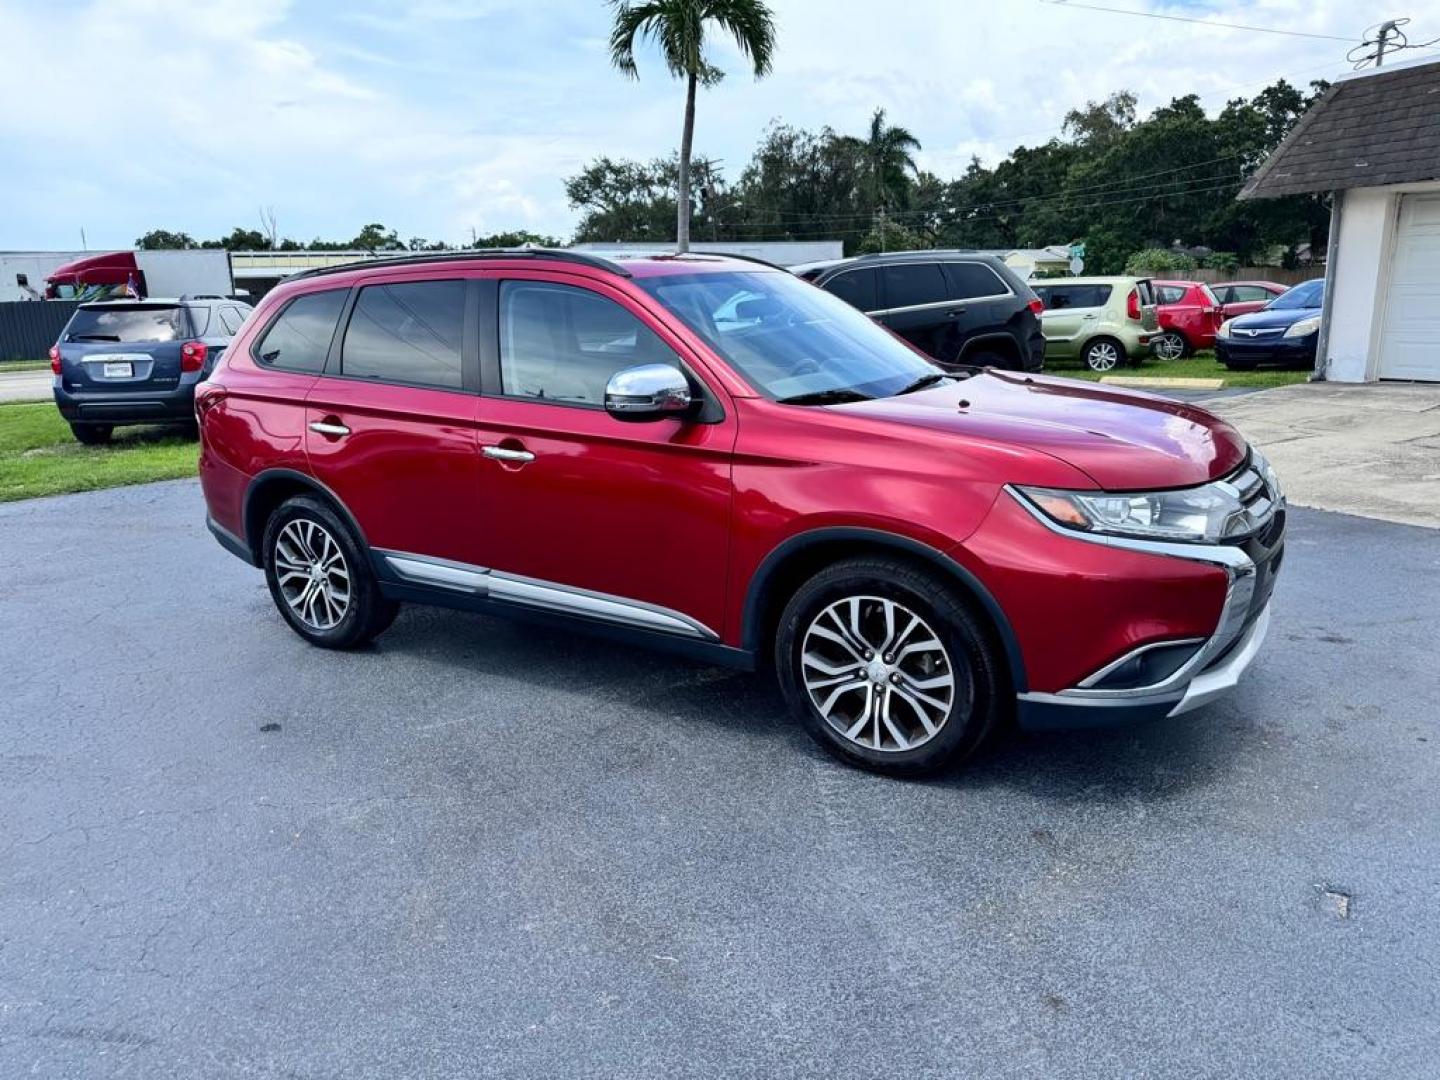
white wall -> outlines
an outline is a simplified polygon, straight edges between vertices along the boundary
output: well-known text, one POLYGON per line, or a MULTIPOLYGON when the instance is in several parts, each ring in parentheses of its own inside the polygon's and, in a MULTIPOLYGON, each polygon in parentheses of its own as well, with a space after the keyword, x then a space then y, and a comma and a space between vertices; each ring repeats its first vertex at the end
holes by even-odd
POLYGON ((1440 184, 1431 183, 1351 190, 1343 193, 1342 216, 1331 303, 1332 307, 1328 333, 1326 379, 1341 382, 1360 382, 1376 380, 1380 326, 1384 318, 1386 291, 1401 194, 1426 191, 1440 191, 1440 184))
POLYGON ((43 294, 45 280, 54 269, 66 263, 96 252, 0 252, 0 301, 14 301, 31 299, 16 283, 16 274, 26 273, 30 287, 43 294))

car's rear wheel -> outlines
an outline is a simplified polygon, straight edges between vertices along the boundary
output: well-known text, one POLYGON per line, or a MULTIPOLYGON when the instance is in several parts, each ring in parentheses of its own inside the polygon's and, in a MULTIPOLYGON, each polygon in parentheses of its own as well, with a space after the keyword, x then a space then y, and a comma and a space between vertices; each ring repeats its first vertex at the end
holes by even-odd
POLYGON ((1124 359, 1126 354, 1119 342, 1108 338, 1101 338, 1088 343, 1081 357, 1089 369, 1098 373, 1107 373, 1119 366, 1124 359))
POLYGON ((1161 335, 1152 343, 1152 351, 1159 360, 1173 361, 1183 359, 1190 355, 1191 351, 1187 340, 1179 333, 1172 331, 1161 335))
POLYGON ((998 711, 999 665, 981 624, 963 598, 941 579, 904 561, 882 557, 862 557, 837 563, 819 572, 793 595, 781 616, 775 643, 776 669, 789 706, 816 740, 837 757, 863 768, 894 775, 919 775, 954 765, 975 751, 994 727, 998 711))
POLYGON ((113 425, 107 424, 77 423, 71 423, 70 428, 76 440, 85 445, 102 445, 110 442, 113 434, 113 425))
POLYGON ((266 579, 277 608, 295 633, 316 646, 338 649, 352 648, 374 638, 392 623, 400 605, 382 596, 379 585, 352 531, 333 509, 318 498, 299 495, 284 502, 268 519, 263 540, 266 579))

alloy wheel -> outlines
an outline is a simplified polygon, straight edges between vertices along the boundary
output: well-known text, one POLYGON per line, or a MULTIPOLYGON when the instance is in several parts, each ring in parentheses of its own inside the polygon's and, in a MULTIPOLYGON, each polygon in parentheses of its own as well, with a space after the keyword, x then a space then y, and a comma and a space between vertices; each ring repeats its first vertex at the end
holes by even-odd
POLYGON ((343 620, 351 604, 351 583, 350 572, 339 544, 324 526, 309 518, 298 518, 285 524, 275 541, 274 562, 279 588, 290 609, 306 626, 319 631, 330 630, 343 620))
POLYGON ((800 651, 801 678, 811 702, 832 729, 847 740, 868 750, 893 753, 912 750, 935 737, 949 719, 957 697, 957 680, 950 657, 938 634, 924 618, 897 601, 875 596, 851 596, 832 603, 817 614, 805 632, 800 651))
POLYGON ((1091 346, 1087 353, 1087 365, 1093 370, 1099 372, 1107 372, 1114 369, 1118 364, 1120 359, 1118 349, 1112 343, 1102 341, 1091 346))
POLYGON ((1154 344, 1154 352, 1158 359, 1170 361, 1182 359, 1185 353, 1185 342, 1178 334, 1170 333, 1161 336, 1154 344))

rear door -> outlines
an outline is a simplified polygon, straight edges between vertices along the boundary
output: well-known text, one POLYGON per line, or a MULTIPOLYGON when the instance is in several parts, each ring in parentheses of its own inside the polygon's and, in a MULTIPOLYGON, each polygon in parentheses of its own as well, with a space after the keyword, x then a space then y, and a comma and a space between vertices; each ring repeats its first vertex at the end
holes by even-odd
POLYGON ((71 391, 125 393, 175 389, 181 377, 181 344, 195 336, 188 311, 181 305, 157 303, 101 303, 83 305, 74 312, 59 341, 63 380, 71 391))
POLYGON ((479 383, 476 337, 478 295, 473 280, 462 277, 429 278, 400 273, 368 280, 352 291, 323 374, 311 388, 306 404, 306 450, 312 473, 336 494, 354 516, 371 548, 472 563, 478 560, 478 537, 476 417, 479 383))
POLYGON ((964 316, 965 305, 952 299, 949 282, 939 262, 906 262, 885 263, 880 268, 881 298, 884 308, 879 314, 879 321, 932 357, 948 361, 954 359, 959 352, 957 322, 964 316))

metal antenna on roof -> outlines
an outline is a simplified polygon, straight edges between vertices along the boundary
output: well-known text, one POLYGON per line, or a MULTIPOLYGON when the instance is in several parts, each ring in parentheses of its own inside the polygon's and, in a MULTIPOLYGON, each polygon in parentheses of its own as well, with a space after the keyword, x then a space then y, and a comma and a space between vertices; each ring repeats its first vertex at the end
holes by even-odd
POLYGON ((1361 44, 1350 50, 1346 58, 1353 63, 1356 70, 1360 70, 1373 62, 1376 68, 1382 67, 1385 56, 1389 53, 1397 52, 1407 48, 1424 46, 1411 46, 1407 36, 1401 28, 1411 21, 1407 16, 1397 19, 1387 20, 1367 30, 1361 44), (1371 53, 1363 52, 1373 47, 1375 51, 1371 53))

